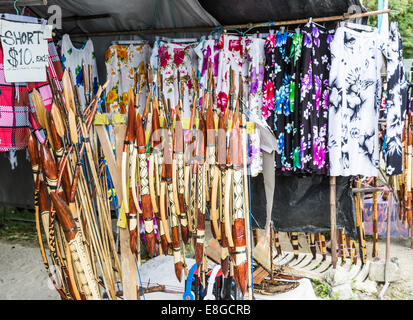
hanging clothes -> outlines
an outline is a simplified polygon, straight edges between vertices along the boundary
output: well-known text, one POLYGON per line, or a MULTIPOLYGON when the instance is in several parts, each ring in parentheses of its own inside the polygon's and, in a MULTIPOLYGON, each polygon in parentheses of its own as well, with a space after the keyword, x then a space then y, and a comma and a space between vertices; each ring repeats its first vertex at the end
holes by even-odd
MULTIPOLYGON (((105 62, 107 74, 107 79, 109 82, 106 92, 106 112, 112 115, 115 114, 127 114, 128 98, 128 92, 131 86, 134 90, 138 90, 137 86, 139 81, 139 77, 146 73, 146 66, 149 62, 151 49, 149 45, 113 45, 108 48, 105 54, 105 62)), ((144 103, 144 95, 142 95, 140 103, 144 103)))
POLYGON ((302 67, 301 92, 300 104, 301 112, 300 137, 301 135, 301 169, 304 173, 323 174, 328 174, 328 145, 327 133, 329 97, 330 90, 329 81, 329 77, 331 62, 330 44, 333 38, 333 30, 322 30, 312 23, 307 23, 303 29, 302 67))
MULTIPOLYGON (((225 112, 226 107, 229 106, 230 90, 230 70, 234 71, 234 93, 233 102, 236 99, 239 91, 239 75, 241 74, 245 79, 245 74, 243 74, 243 70, 245 70, 244 50, 245 50, 244 38, 239 36, 229 35, 225 34, 221 36, 217 45, 220 50, 219 59, 218 77, 216 91, 217 108, 221 112, 225 112)), ((247 90, 247 84, 244 80, 244 95, 247 90)))
POLYGON ((299 59, 300 43, 300 37, 288 32, 277 31, 277 33, 268 35, 265 44, 266 61, 264 77, 265 86, 264 91, 263 115, 266 119, 268 124, 273 130, 277 141, 278 147, 275 153, 275 168, 277 174, 288 174, 292 172, 294 168, 294 136, 297 132, 295 129, 298 109, 294 106, 296 92, 295 75, 296 71, 294 67, 299 59))
POLYGON ((302 53, 302 41, 303 37, 301 31, 297 30, 293 37, 292 47, 290 53, 291 65, 290 95, 289 99, 290 107, 290 111, 292 115, 292 132, 291 139, 292 153, 291 157, 293 161, 293 172, 301 172, 301 164, 300 155, 301 151, 300 142, 300 104, 300 95, 301 69, 301 65, 302 61, 301 57, 302 53))
POLYGON ((24 149, 27 145, 29 134, 30 121, 34 121, 33 113, 34 109, 30 108, 28 93, 28 89, 25 83, 10 83, 6 82, 4 72, 4 67, 3 63, 4 59, 2 46, 0 44, 0 151, 10 151, 24 149))
MULTIPOLYGON (((61 78, 62 80, 63 72, 61 62, 56 50, 55 44, 51 41, 48 42, 49 58, 49 64, 47 68, 47 72, 53 80, 58 90, 62 91, 61 78)), ((51 111, 53 100, 52 91, 49 82, 50 81, 40 82, 26 83, 29 91, 30 103, 32 107, 31 94, 34 88, 38 91, 41 96, 44 103, 45 107, 48 111, 51 111)))
POLYGON ((405 111, 407 106, 407 83, 404 72, 402 56, 402 42, 397 22, 392 22, 390 28, 389 38, 383 49, 387 62, 387 89, 388 93, 387 104, 386 131, 385 153, 386 165, 386 172, 388 176, 397 175, 403 173, 402 161, 402 135, 405 111))
POLYGON ((97 92, 98 84, 98 78, 96 60, 94 53, 94 48, 92 40, 88 39, 84 45, 80 48, 76 48, 72 43, 69 35, 65 34, 62 38, 61 47, 61 60, 63 64, 64 69, 69 69, 71 74, 72 80, 79 89, 79 97, 82 110, 86 107, 86 101, 84 83, 82 68, 82 64, 83 62, 88 69, 88 65, 92 65, 92 79, 93 93, 97 92))
POLYGON ((360 32, 344 27, 339 27, 331 44, 332 60, 330 74, 330 84, 331 88, 329 114, 328 142, 330 170, 330 176, 350 176, 360 175, 369 177, 378 175, 379 156, 378 133, 378 112, 381 101, 381 78, 380 71, 382 64, 381 48, 382 44, 377 32, 360 32))
MULTIPOLYGON (((248 120, 254 122, 254 120, 258 121, 262 119, 263 90, 264 76, 265 54, 264 48, 265 40, 258 38, 247 38, 245 42, 246 60, 248 64, 248 68, 247 72, 248 76, 248 100, 249 104, 248 109, 248 120)), ((250 173, 253 178, 263 171, 262 151, 260 147, 260 137, 257 129, 255 132, 249 135, 249 157, 250 173)))
POLYGON ((220 60, 219 61, 220 50, 219 45, 219 41, 212 39, 202 40, 194 49, 198 57, 198 69, 197 76, 199 84, 199 103, 198 107, 202 106, 203 95, 205 90, 207 90, 209 77, 208 72, 209 68, 213 65, 214 68, 213 73, 215 87, 217 86, 217 82, 219 66, 220 60))
POLYGON ((175 108, 178 104, 180 93, 178 88, 182 85, 183 85, 183 95, 182 99, 183 107, 183 118, 189 118, 191 113, 190 107, 193 102, 193 94, 194 90, 192 80, 193 71, 197 70, 198 63, 197 60, 197 56, 194 50, 197 43, 184 44, 160 42, 158 52, 158 65, 163 81, 163 92, 166 102, 170 101, 171 112, 175 112, 175 108), (178 87, 178 73, 181 82, 178 87))

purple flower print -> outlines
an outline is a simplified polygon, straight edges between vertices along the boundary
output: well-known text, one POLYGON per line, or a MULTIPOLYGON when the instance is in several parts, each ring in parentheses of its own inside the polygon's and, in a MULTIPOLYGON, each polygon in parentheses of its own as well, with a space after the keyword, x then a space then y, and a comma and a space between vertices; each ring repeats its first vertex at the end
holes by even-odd
POLYGON ((208 67, 209 63, 209 59, 211 55, 211 48, 208 46, 204 51, 204 58, 201 73, 201 77, 204 76, 205 73, 208 67))
POLYGON ((310 34, 306 32, 304 34, 304 45, 309 48, 313 47, 312 46, 312 39, 310 34))
POLYGON ((251 75, 251 83, 250 94, 255 95, 257 93, 258 85, 258 81, 256 72, 256 68, 252 68, 251 75))
POLYGON ((318 111, 319 113, 321 98, 321 80, 319 76, 317 75, 314 76, 315 88, 316 94, 315 98, 316 102, 316 108, 318 116, 319 116, 318 111))
POLYGON ((328 110, 329 104, 329 92, 328 90, 324 90, 323 95, 323 100, 322 107, 324 110, 328 110))
POLYGON ((328 35, 326 41, 329 45, 333 39, 333 35, 331 33, 329 34, 328 35))
POLYGON ((258 80, 261 81, 265 80, 264 79, 264 65, 260 65, 259 68, 258 80))

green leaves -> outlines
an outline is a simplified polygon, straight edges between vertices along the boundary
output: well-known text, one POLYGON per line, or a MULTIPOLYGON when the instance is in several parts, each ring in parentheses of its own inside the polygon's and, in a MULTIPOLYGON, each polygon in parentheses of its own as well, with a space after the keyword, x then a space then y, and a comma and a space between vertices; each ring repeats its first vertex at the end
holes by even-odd
MULTIPOLYGON (((403 59, 413 58, 413 0, 389 0, 389 7, 390 9, 399 11, 399 15, 393 14, 389 14, 389 21, 397 21, 399 24, 399 29, 402 37, 403 47, 403 59)), ((377 0, 368 0, 366 8, 369 11, 373 11, 377 10, 377 0)), ((368 21, 368 25, 373 26, 377 26, 377 16, 370 16, 368 21)))

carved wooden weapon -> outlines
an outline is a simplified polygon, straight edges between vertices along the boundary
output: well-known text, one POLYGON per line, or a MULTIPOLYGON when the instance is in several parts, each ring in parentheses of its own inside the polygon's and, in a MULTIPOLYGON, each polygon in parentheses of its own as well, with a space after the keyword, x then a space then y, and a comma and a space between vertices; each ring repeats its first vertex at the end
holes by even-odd
MULTIPOLYGON (((227 147, 226 134, 226 129, 224 117, 223 113, 219 113, 218 132, 218 146, 217 150, 218 160, 219 176, 220 180, 219 187, 220 192, 218 196, 219 209, 221 226, 221 267, 222 271, 227 278, 229 270, 229 255, 228 246, 229 246, 225 231, 226 230, 225 225, 224 204, 225 200, 225 194, 224 190, 226 189, 225 185, 226 179, 226 151, 227 147)), ((213 200, 215 203, 214 188, 211 201, 211 212, 214 208, 213 200)))
MULTIPOLYGON (((180 244, 179 233, 178 215, 177 208, 176 197, 174 197, 174 188, 173 184, 177 182, 173 180, 173 161, 172 157, 173 143, 171 124, 172 123, 168 123, 168 135, 166 143, 164 145, 164 152, 165 174, 165 178, 167 185, 167 195, 168 199, 170 216, 171 220, 172 242, 172 246, 174 259, 175 269, 175 273, 179 281, 181 281, 183 266, 180 244)), ((171 110, 169 103, 171 102, 168 98, 168 109, 171 110)))
POLYGON ((197 265, 200 266, 203 261, 204 250, 205 234, 205 207, 206 197, 205 170, 205 155, 206 133, 206 123, 201 112, 199 115, 199 126, 196 151, 194 159, 195 165, 197 165, 197 187, 197 221, 196 238, 195 257, 197 265))
POLYGON ((187 245, 189 236, 188 223, 187 215, 185 210, 184 199, 185 186, 184 183, 184 134, 180 117, 182 113, 182 104, 181 99, 176 113, 175 130, 175 149, 174 151, 177 168, 177 178, 176 185, 174 182, 174 187, 177 188, 177 198, 176 207, 180 222, 182 241, 187 245))
POLYGON ((136 133, 138 153, 140 190, 142 205, 142 209, 143 217, 145 228, 146 246, 150 257, 153 257, 155 246, 155 237, 153 219, 153 215, 152 206, 149 188, 148 169, 147 157, 146 150, 145 133, 142 121, 141 115, 139 114, 137 115, 136 126, 137 130, 136 133))
POLYGON ((239 127, 232 130, 232 143, 234 155, 232 162, 233 168, 233 207, 233 239, 235 248, 234 257, 235 255, 234 270, 234 278, 243 295, 247 288, 247 276, 248 269, 246 251, 245 218, 244 197, 243 199, 244 191, 243 178, 242 161, 241 140, 239 127))
POLYGON ((59 221, 61 224, 65 233, 65 237, 68 243, 72 257, 74 267, 77 272, 78 277, 82 290, 86 296, 86 299, 100 300, 101 297, 98 285, 84 247, 80 235, 77 231, 77 228, 72 216, 69 208, 57 193, 53 191, 50 194, 53 205, 55 206, 59 221))
POLYGON ((131 249, 132 253, 137 254, 141 254, 137 252, 138 232, 137 230, 138 226, 138 217, 136 213, 134 214, 130 212, 129 202, 128 195, 132 196, 132 190, 129 194, 129 190, 127 187, 127 182, 128 178, 127 176, 128 168, 130 167, 132 158, 132 154, 134 147, 133 143, 135 139, 135 115, 134 98, 131 102, 131 97, 129 97, 128 114, 128 118, 127 129, 125 134, 124 145, 122 156, 122 185, 123 203, 125 210, 126 216, 129 221, 129 228, 131 249), (129 164, 127 160, 129 154, 130 155, 129 160, 130 158, 129 164))
MULTIPOLYGON (((162 154, 159 146, 161 146, 160 126, 158 105, 157 104, 153 111, 152 118, 153 116, 152 125, 153 128, 151 138, 151 146, 152 154, 154 158, 154 173, 150 172, 149 179, 155 175, 155 181, 156 193, 154 188, 152 189, 152 193, 155 193, 152 197, 156 198, 156 202, 153 206, 156 219, 159 230, 160 243, 163 251, 166 255, 168 252, 168 243, 165 232, 160 211, 160 194, 161 184, 162 158, 162 154)), ((154 184, 149 184, 152 186, 154 184)))

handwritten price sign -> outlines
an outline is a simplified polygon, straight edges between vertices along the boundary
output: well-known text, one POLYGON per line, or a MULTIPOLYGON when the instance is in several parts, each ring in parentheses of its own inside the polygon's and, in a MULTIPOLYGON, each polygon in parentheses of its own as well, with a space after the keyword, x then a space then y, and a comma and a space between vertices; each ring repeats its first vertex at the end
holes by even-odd
POLYGON ((5 78, 7 82, 41 82, 46 81, 46 68, 48 65, 48 48, 47 39, 50 33, 50 27, 38 24, 14 22, 4 20, 0 20, 1 40, 4 58, 3 60, 4 64, 5 78))

